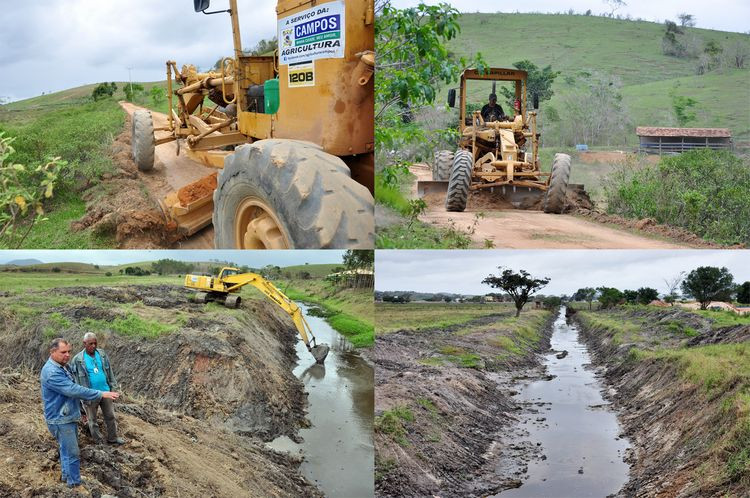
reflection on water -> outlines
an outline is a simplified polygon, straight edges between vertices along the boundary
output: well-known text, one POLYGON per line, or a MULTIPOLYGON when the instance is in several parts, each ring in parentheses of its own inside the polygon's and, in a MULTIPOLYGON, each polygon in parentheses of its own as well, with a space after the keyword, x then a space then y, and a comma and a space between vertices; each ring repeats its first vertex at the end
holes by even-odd
POLYGON ((304 384, 308 397, 308 418, 312 424, 311 428, 299 430, 304 442, 298 446, 286 437, 279 438, 268 445, 276 449, 295 452, 300 449, 305 458, 301 468, 303 474, 329 497, 354 498, 368 498, 374 495, 374 460, 373 439, 374 387, 373 368, 363 360, 346 339, 331 328, 324 318, 310 315, 307 306, 299 304, 319 344, 327 343, 331 350, 323 365, 316 364, 300 339, 297 344, 299 363, 293 372, 304 384))
POLYGON ((520 488, 502 492, 500 497, 538 497, 542 496, 573 497, 605 496, 617 492, 627 480, 629 466, 622 461, 629 444, 618 436, 621 431, 615 414, 607 409, 608 404, 601 396, 601 387, 592 370, 584 367, 591 362, 587 349, 578 339, 578 331, 575 325, 567 324, 563 307, 555 323, 551 343, 553 352, 545 356, 548 373, 555 377, 550 380, 535 381, 526 385, 518 396, 519 401, 532 405, 539 413, 524 423, 532 442, 541 444, 545 458, 529 463, 528 472, 529 477, 520 488), (567 351, 568 355, 561 358, 556 357, 559 351, 567 351))

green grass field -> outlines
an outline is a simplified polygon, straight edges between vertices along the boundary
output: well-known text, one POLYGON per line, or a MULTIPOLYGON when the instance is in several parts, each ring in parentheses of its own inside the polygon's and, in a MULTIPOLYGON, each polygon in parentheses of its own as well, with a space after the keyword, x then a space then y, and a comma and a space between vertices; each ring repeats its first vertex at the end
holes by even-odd
MULTIPOLYGON (((729 127, 736 138, 750 139, 750 115, 746 106, 750 96, 749 69, 725 69, 700 76, 696 74, 696 59, 666 56, 662 53, 661 42, 665 25, 651 22, 619 20, 593 16, 540 14, 466 14, 460 16, 461 34, 448 45, 456 53, 465 57, 480 51, 490 66, 511 67, 514 62, 524 59, 530 60, 540 67, 551 65, 554 70, 562 72, 552 87, 556 94, 551 101, 541 103, 543 108, 553 106, 560 110, 560 98, 573 89, 565 83, 565 76, 574 76, 580 71, 596 71, 615 75, 622 81, 624 102, 629 109, 634 126, 673 126, 671 103, 668 93, 675 85, 679 85, 678 94, 698 99, 697 120, 689 125, 696 127, 729 127)), ((737 41, 750 45, 749 35, 687 27, 687 35, 701 38, 705 42, 714 41, 724 45, 737 41)), ((484 102, 487 97, 487 87, 469 88, 470 101, 484 102)), ((446 89, 442 89, 438 102, 443 105, 446 89)), ((634 130, 627 143, 637 143, 634 130)))
POLYGON ((412 303, 400 304, 379 302, 375 304, 376 328, 377 334, 385 334, 405 329, 418 330, 422 329, 443 328, 468 322, 479 317, 497 313, 507 312, 515 309, 511 303, 487 303, 483 304, 469 303, 412 303))

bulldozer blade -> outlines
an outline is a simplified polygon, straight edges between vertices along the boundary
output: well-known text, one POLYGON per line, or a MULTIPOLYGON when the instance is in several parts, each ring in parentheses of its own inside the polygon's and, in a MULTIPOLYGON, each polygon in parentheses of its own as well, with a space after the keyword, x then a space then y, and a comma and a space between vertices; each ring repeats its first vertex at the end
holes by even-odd
POLYGON ((512 204, 515 209, 532 209, 541 200, 544 195, 544 191, 540 189, 527 187, 515 187, 508 185, 494 188, 494 193, 506 201, 512 204))
POLYGON ((159 202, 161 208, 167 218, 174 221, 180 231, 188 236, 211 224, 213 211, 213 192, 216 187, 216 172, 197 181, 187 185, 174 192, 172 192, 159 202))
POLYGON ((318 364, 323 364, 330 350, 329 346, 325 344, 321 344, 311 348, 310 351, 313 356, 318 364))
POLYGON ((448 187, 448 181, 425 180, 421 180, 417 182, 417 192, 419 197, 423 197, 428 194, 437 194, 446 195, 448 187))

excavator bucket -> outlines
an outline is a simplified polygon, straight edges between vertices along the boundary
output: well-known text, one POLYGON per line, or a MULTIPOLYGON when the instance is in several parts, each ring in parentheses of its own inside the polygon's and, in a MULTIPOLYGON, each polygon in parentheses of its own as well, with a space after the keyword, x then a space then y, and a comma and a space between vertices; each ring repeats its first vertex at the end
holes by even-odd
POLYGON ((318 364, 323 364, 330 350, 329 346, 325 344, 321 344, 311 348, 310 351, 313 356, 318 364))
POLYGON ((160 206, 167 219, 175 222, 179 230, 188 236, 211 224, 213 211, 213 193, 217 185, 217 173, 213 173, 176 191, 169 194, 160 202, 160 206))

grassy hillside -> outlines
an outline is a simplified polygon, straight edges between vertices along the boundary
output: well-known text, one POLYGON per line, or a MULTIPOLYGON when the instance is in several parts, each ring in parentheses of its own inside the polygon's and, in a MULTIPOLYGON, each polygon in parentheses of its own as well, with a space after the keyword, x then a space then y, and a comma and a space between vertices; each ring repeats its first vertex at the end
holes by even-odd
MULTIPOLYGON (((582 70, 604 72, 620 77, 624 86, 622 93, 634 125, 673 126, 669 91, 679 83, 679 94, 699 100, 697 121, 689 126, 729 127, 735 137, 750 138, 750 87, 747 83, 750 73, 748 69, 711 72, 701 76, 696 75, 696 59, 670 57, 662 53, 663 24, 641 21, 629 21, 582 15, 524 14, 463 14, 460 19, 461 33, 449 46, 458 55, 468 56, 479 51, 491 66, 508 67, 518 60, 529 59, 540 67, 548 65, 561 73, 554 85, 556 96, 541 106, 558 106, 560 97, 571 90, 565 83, 565 76, 574 76, 582 70)), ((697 36, 705 43, 712 40, 722 45, 741 40, 750 46, 750 36, 743 34, 686 27, 686 36, 697 36)), ((484 101, 487 97, 485 88, 477 88, 468 94, 473 100, 484 101)))

